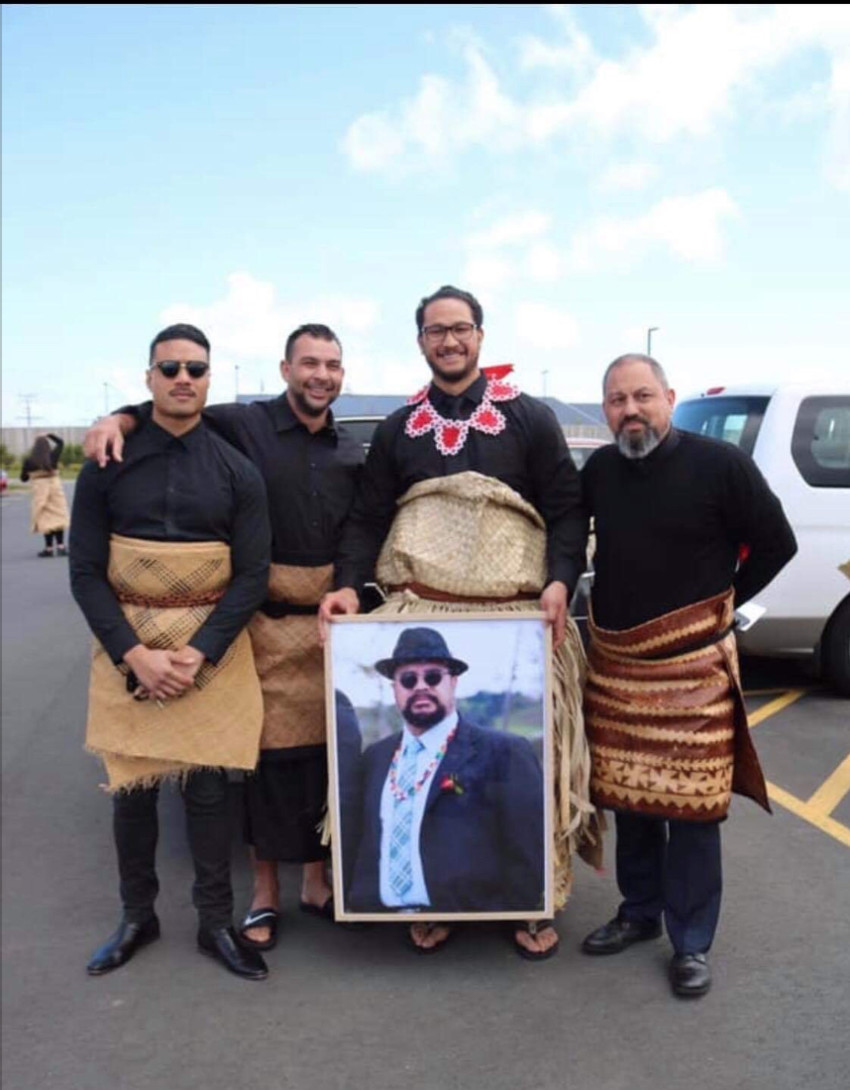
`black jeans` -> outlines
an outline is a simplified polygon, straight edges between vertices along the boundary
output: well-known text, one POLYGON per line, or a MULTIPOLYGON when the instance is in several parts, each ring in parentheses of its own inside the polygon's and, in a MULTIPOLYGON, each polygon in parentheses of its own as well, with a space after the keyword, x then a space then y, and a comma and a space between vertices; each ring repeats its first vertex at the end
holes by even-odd
MULTIPOLYGON (((228 926, 232 921, 233 899, 230 877, 230 843, 231 835, 228 800, 228 780, 224 770, 191 772, 181 790, 185 807, 188 838, 194 866, 193 903, 197 909, 201 926, 210 928, 228 926)), ((143 923, 152 916, 159 885, 155 869, 155 855, 158 836, 158 787, 123 792, 113 797, 113 825, 120 876, 120 893, 126 920, 143 923)))

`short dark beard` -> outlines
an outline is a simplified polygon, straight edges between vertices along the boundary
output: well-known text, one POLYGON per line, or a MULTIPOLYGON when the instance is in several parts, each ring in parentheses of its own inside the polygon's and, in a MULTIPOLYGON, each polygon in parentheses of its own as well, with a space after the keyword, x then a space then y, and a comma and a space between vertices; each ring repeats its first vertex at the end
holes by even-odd
POLYGON ((642 416, 639 421, 644 424, 645 430, 641 433, 632 435, 625 431, 625 424, 632 421, 625 421, 616 438, 618 449, 623 456, 631 460, 638 460, 645 457, 658 447, 662 439, 657 430, 650 425, 642 416))
POLYGON ((402 714, 405 721, 413 727, 420 729, 429 729, 442 721, 448 714, 446 709, 436 697, 430 697, 437 704, 433 711, 425 713, 416 713, 412 711, 411 706, 416 697, 415 693, 409 697, 405 704, 402 714))
POLYGON ((288 392, 298 408, 303 414, 314 418, 318 418, 325 414, 335 398, 331 398, 326 406, 322 408, 318 408, 309 403, 303 393, 294 390, 290 387, 288 392))
POLYGON ((444 371, 440 368, 438 363, 433 362, 425 357, 433 375, 447 384, 455 384, 463 382, 467 379, 474 373, 478 366, 478 359, 477 357, 470 363, 470 357, 467 353, 464 370, 460 373, 452 373, 444 371))

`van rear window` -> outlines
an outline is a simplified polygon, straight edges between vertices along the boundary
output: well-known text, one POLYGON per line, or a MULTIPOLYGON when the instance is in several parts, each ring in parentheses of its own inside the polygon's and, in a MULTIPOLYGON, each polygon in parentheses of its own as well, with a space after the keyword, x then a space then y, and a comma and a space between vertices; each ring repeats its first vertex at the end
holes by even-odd
POLYGON ((753 451, 758 433, 769 399, 765 396, 711 396, 683 402, 674 409, 673 424, 682 430, 732 443, 751 455, 753 451))

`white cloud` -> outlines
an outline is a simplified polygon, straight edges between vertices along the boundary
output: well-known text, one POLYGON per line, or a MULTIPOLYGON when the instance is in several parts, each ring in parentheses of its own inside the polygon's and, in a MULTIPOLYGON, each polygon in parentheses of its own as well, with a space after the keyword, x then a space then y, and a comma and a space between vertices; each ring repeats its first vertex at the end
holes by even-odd
POLYGON ((624 265, 629 263, 652 246, 661 244, 676 256, 690 262, 714 262, 723 256, 724 242, 721 227, 723 220, 739 215, 737 207, 725 190, 714 188, 689 196, 664 198, 639 217, 604 217, 577 233, 572 240, 568 255, 569 266, 575 271, 596 267, 606 259, 614 258, 624 265))
POLYGON ((519 69, 530 76, 542 70, 550 81, 545 98, 535 89, 520 100, 505 90, 478 43, 468 42, 463 52, 466 69, 460 80, 434 74, 423 76, 417 94, 396 107, 361 116, 351 124, 342 142, 355 170, 399 171, 444 169, 458 153, 477 145, 492 151, 508 151, 590 133, 596 142, 623 135, 659 146, 677 139, 706 137, 741 110, 746 96, 759 88, 779 65, 806 52, 819 51, 831 64, 831 73, 821 101, 832 126, 825 166, 834 183, 844 187, 850 170, 850 141, 847 136, 850 107, 850 9, 845 5, 646 5, 637 9, 648 33, 649 43, 631 48, 618 60, 598 55, 570 9, 561 4, 547 7, 561 31, 555 41, 527 36, 520 41, 519 69), (551 79, 561 76, 565 86, 551 94, 551 79))
POLYGON ((468 237, 465 243, 472 248, 494 247, 508 244, 521 243, 544 234, 550 226, 550 217, 538 211, 530 210, 498 221, 489 228, 468 237))
POLYGON ((516 307, 514 317, 515 332, 519 339, 533 349, 542 350, 563 350, 573 347, 579 340, 579 326, 572 315, 543 303, 535 302, 521 302, 516 307))
POLYGON ((635 191, 642 189, 658 175, 658 168, 653 164, 645 162, 630 162, 626 163, 613 164, 604 172, 599 181, 599 188, 604 192, 635 191))
POLYGON ((230 399, 238 380, 240 391, 257 391, 261 383, 268 389, 276 388, 278 363, 283 355, 286 338, 293 329, 306 322, 317 322, 330 325, 342 340, 347 365, 349 351, 377 324, 380 312, 379 305, 371 299, 339 296, 317 297, 284 305, 278 301, 273 284, 256 279, 248 272, 236 272, 227 277, 228 290, 224 297, 206 305, 178 303, 164 309, 160 317, 164 324, 187 322, 199 326, 207 335, 212 346, 213 397, 230 399))

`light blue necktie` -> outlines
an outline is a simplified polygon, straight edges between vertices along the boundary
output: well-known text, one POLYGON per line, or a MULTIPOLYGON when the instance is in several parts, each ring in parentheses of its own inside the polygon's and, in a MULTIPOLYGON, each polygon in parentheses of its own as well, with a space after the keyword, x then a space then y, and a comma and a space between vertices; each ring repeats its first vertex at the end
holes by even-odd
POLYGON ((393 796, 393 813, 389 847, 389 880, 392 891, 402 902, 413 886, 412 867, 412 827, 414 803, 414 792, 419 754, 424 747, 418 739, 408 738, 399 760, 396 787, 404 795, 403 799, 393 796))

